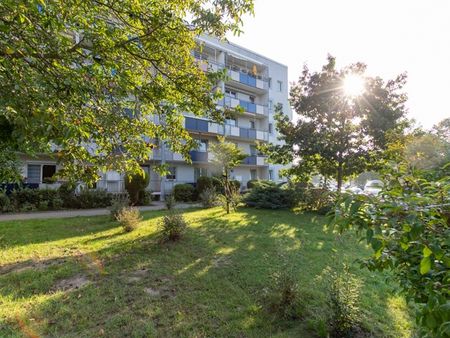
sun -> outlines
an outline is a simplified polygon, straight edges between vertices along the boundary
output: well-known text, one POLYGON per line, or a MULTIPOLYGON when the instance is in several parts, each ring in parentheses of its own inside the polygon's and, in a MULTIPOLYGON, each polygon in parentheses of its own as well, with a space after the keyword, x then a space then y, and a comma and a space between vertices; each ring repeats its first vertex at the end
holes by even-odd
POLYGON ((361 76, 357 74, 350 74, 345 77, 343 84, 343 87, 345 94, 351 97, 355 97, 359 96, 363 94, 365 90, 365 82, 362 76, 361 76))

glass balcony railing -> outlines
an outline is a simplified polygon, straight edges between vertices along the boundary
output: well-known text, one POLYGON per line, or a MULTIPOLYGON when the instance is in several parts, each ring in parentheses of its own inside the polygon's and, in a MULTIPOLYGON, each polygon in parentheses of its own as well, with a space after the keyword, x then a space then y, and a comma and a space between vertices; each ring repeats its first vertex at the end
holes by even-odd
POLYGON ((252 165, 259 166, 266 165, 265 158, 264 156, 258 155, 252 155, 247 157, 243 160, 242 164, 247 165, 252 165))
POLYGON ((227 107, 231 108, 235 108, 239 106, 247 113, 268 117, 269 113, 268 105, 264 105, 244 100, 231 96, 226 95, 223 99, 218 102, 218 105, 227 107))
POLYGON ((208 162, 208 152, 194 151, 190 151, 191 160, 194 162, 208 162))

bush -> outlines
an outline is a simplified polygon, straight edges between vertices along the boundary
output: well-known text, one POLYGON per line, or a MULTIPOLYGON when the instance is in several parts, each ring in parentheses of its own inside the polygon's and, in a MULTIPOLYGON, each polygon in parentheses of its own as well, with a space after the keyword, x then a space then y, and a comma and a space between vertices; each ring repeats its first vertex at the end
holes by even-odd
POLYGON ((274 276, 273 288, 268 292, 267 299, 270 312, 275 314, 282 319, 286 320, 291 319, 298 319, 301 315, 301 311, 299 299, 298 285, 292 275, 292 273, 287 270, 283 270, 274 276))
POLYGON ((225 211, 227 211, 227 197, 229 204, 230 208, 234 211, 236 211, 238 206, 241 202, 242 201, 242 197, 239 192, 233 189, 228 196, 222 194, 218 195, 218 204, 222 206, 225 211))
POLYGON ((241 182, 237 180, 232 180, 231 179, 230 184, 234 190, 237 190, 235 191, 239 192, 241 187, 241 182))
POLYGON ((168 194, 170 195, 166 195, 165 202, 166 207, 168 210, 172 210, 174 207, 176 202, 173 194, 168 194))
POLYGON ((187 224, 184 218, 181 214, 171 212, 164 216, 160 224, 162 239, 164 241, 176 241, 180 239, 184 234, 187 228, 187 224))
POLYGON ((139 223, 142 219, 142 218, 138 209, 134 207, 123 207, 119 212, 117 216, 117 220, 121 225, 123 228, 125 232, 130 232, 134 230, 138 227, 139 223))
POLYGON ((331 337, 352 337, 357 328, 359 327, 361 316, 359 305, 359 298, 360 282, 348 271, 348 267, 344 266, 343 272, 330 272, 328 280, 328 303, 330 310, 329 325, 329 329, 331 337))
POLYGON ((142 174, 127 175, 124 180, 125 188, 129 195, 131 203, 134 205, 139 205, 139 194, 145 190, 149 183, 149 176, 146 172, 142 172, 142 174))
POLYGON ((283 189, 279 187, 273 183, 265 183, 263 184, 255 184, 253 189, 244 196, 244 202, 247 206, 251 207, 269 209, 278 209, 289 208, 293 206, 293 202, 292 191, 287 189, 283 189))
POLYGON ((130 202, 129 198, 128 193, 123 193, 125 194, 116 194, 112 199, 112 203, 110 208, 109 208, 112 220, 117 220, 119 215, 120 211, 129 206, 130 202))
POLYGON ((9 198, 6 194, 6 193, 0 191, 0 212, 7 212, 11 210, 11 203, 9 198))
POLYGON ((139 192, 139 199, 138 204, 142 206, 146 206, 151 204, 152 198, 151 192, 146 190, 144 190, 139 192))
POLYGON ((203 206, 206 208, 209 208, 217 205, 218 201, 218 195, 216 191, 213 187, 211 187, 209 188, 204 190, 199 196, 203 206))
POLYGON ((111 206, 112 200, 113 195, 109 193, 104 190, 98 190, 82 189, 75 199, 75 204, 77 208, 85 209, 94 208, 102 208, 111 206))
POLYGON ((194 192, 195 190, 193 186, 189 184, 179 184, 175 186, 173 190, 173 194, 176 201, 188 202, 193 200, 194 192))
POLYGON ((261 181, 258 180, 250 180, 246 183, 248 184, 246 185, 248 189, 252 189, 252 188, 261 181))
POLYGON ((58 189, 58 193, 63 203, 62 207, 69 208, 78 208, 78 204, 76 200, 75 191, 76 185, 73 183, 69 182, 65 182, 61 184, 61 185, 58 189))
POLYGON ((197 196, 200 196, 202 192, 208 189, 214 188, 213 178, 205 176, 202 176, 197 179, 196 188, 197 196))

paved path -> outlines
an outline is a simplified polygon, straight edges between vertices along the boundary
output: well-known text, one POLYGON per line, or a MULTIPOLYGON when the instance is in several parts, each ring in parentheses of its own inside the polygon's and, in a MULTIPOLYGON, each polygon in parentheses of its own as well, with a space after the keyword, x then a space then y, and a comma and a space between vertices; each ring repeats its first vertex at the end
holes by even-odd
MULTIPOLYGON (((105 208, 100 209, 89 209, 67 210, 54 211, 34 212, 21 213, 7 214, 0 214, 0 222, 16 220, 46 219, 53 218, 67 218, 83 216, 90 216, 109 215, 110 213, 109 209, 105 208)), ((162 202, 152 202, 152 206, 144 206, 138 207, 140 211, 144 211, 161 210, 165 209, 165 204, 162 202)), ((197 204, 177 204, 175 208, 182 209, 196 207, 201 206, 197 204)))

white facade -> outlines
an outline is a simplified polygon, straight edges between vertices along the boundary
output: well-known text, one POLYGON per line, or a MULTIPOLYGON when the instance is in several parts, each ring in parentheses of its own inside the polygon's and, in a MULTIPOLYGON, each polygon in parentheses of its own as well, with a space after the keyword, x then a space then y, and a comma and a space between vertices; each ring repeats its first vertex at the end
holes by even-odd
MULTIPOLYGON (((205 175, 212 176, 216 171, 211 162, 211 155, 208 151, 209 145, 217 140, 217 135, 225 135, 228 141, 236 143, 249 156, 240 167, 233 169, 232 178, 241 182, 243 188, 250 179, 270 179, 274 181, 281 181, 279 171, 283 166, 268 164, 263 156, 256 151, 256 141, 278 143, 275 127, 274 114, 274 107, 278 104, 282 104, 284 113, 292 120, 292 114, 288 100, 288 70, 286 66, 256 53, 234 44, 220 41, 210 37, 200 37, 198 41, 200 48, 193 54, 199 62, 200 67, 206 71, 226 68, 228 72, 228 79, 220 84, 226 97, 217 104, 234 108, 240 106, 245 112, 227 120, 224 125, 202 118, 185 115, 185 127, 194 138, 202 141, 201 148, 191 152, 192 164, 187 164, 179 154, 174 154, 162 148, 156 150, 152 155, 150 160, 142 166, 150 173, 150 183, 148 189, 158 194, 170 193, 174 185, 184 183, 195 183, 198 177, 205 175), (171 173, 164 177, 160 177, 151 167, 165 162, 171 168, 171 173)), ((24 159, 23 175, 35 183, 42 184, 45 179, 44 171, 51 172, 49 167, 38 168, 35 164, 57 165, 43 161, 31 161, 24 159)), ((123 187, 123 177, 115 172, 104 173, 103 181, 98 182, 97 187, 113 192, 121 191, 123 187)))

